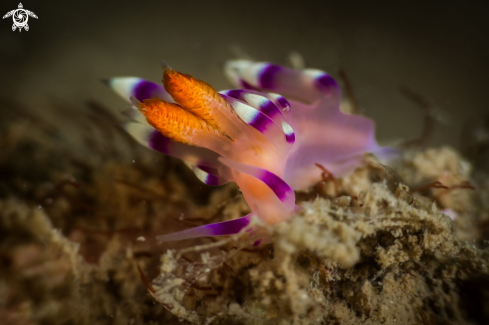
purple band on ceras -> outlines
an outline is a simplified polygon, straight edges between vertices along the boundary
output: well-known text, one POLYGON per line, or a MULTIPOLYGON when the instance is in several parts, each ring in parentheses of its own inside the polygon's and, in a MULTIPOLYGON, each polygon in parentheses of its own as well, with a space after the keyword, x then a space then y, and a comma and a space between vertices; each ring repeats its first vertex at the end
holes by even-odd
POLYGON ((277 111, 278 109, 273 102, 267 99, 264 103, 260 105, 259 110, 269 117, 273 119, 275 115, 280 114, 281 114, 280 111, 277 111))
MULTIPOLYGON (((257 109, 271 119, 276 115, 281 113, 279 109, 273 102, 264 96, 253 93, 250 93, 245 90, 227 90, 221 94, 227 96, 234 98, 238 100, 243 100, 245 95, 248 94, 256 96, 261 96, 263 99, 263 101, 257 109)), ((251 126, 257 129, 258 131, 263 132, 266 128, 270 121, 266 117, 256 114, 254 118, 246 122, 251 126)), ((286 141, 289 143, 295 143, 295 134, 290 126, 285 127, 282 124, 281 126, 285 134, 286 141)), ((288 101, 281 96, 277 96, 277 100, 281 99, 283 107, 290 107, 288 101)))
MULTIPOLYGON (((259 131, 263 133, 267 129, 268 125, 273 122, 271 115, 275 114, 277 107, 270 101, 267 103, 273 105, 273 109, 274 113, 268 113, 264 112, 261 114, 256 114, 252 120, 248 124, 253 127, 259 131)), ((286 129, 284 129, 284 125, 281 125, 282 129, 284 132, 286 141, 289 143, 295 143, 295 134, 292 129, 288 124, 286 129)), ((265 110, 263 106, 260 107, 260 111, 265 110)))
POLYGON ((315 82, 316 87, 324 91, 330 91, 332 87, 333 88, 335 89, 339 87, 339 86, 335 80, 335 79, 328 75, 327 73, 316 78, 314 82, 315 82))
POLYGON ((285 137, 287 142, 290 143, 295 143, 295 133, 289 134, 285 133, 285 137))
POLYGON ((228 96, 231 97, 236 98, 234 99, 242 100, 242 96, 243 90, 237 89, 233 89, 223 92, 223 93, 228 96))
POLYGON ((142 102, 146 99, 150 99, 154 97, 158 97, 159 92, 160 93, 165 92, 165 91, 164 87, 155 83, 148 81, 144 80, 139 82, 133 91, 133 96, 138 100, 142 102))
POLYGON ((148 143, 149 147, 157 151, 167 154, 169 153, 168 146, 171 140, 168 138, 162 135, 159 131, 155 130, 153 130, 150 134, 148 138, 148 143))
POLYGON ((214 175, 208 174, 207 178, 205 182, 205 184, 212 186, 218 186, 223 185, 219 177, 214 175))
MULTIPOLYGON (((220 93, 220 96, 230 103, 243 121, 257 130, 262 133, 266 130, 268 125, 273 122, 271 119, 257 109, 246 103, 235 99, 237 98, 227 95, 229 94, 220 93), (233 101, 229 101, 230 98, 233 101)), ((235 95, 238 93, 234 93, 235 95)))
POLYGON ((199 165, 195 166, 200 169, 206 173, 207 175, 205 179, 204 183, 211 186, 216 186, 223 185, 223 184, 219 176, 215 174, 219 172, 214 168, 203 165, 199 165))
POLYGON ((247 94, 256 95, 254 96, 259 96, 264 99, 267 99, 258 107, 254 107, 272 119, 276 114, 280 114, 280 112, 274 103, 267 98, 266 98, 265 94, 258 94, 253 92, 249 92, 245 90, 233 89, 222 93, 226 95, 242 101, 246 101, 245 97, 243 97, 247 94))
POLYGON ((258 82, 261 89, 273 89, 273 86, 275 75, 283 68, 277 65, 270 64, 266 66, 264 68, 260 73, 258 82))
POLYGON ((263 172, 264 172, 263 176, 259 178, 262 181, 269 187, 282 202, 287 200, 289 196, 293 191, 287 183, 279 177, 272 173, 264 170, 263 172))
POLYGON ((253 118, 248 124, 260 132, 263 133, 271 123, 274 123, 264 114, 256 114, 253 118))
POLYGON ((249 225, 251 219, 247 216, 241 218, 223 222, 219 223, 211 224, 205 226, 209 228, 211 234, 216 236, 223 235, 231 235, 239 233, 242 229, 249 225))
POLYGON ((284 110, 290 109, 290 103, 282 96, 278 96, 276 99, 278 104, 282 107, 279 107, 284 110))

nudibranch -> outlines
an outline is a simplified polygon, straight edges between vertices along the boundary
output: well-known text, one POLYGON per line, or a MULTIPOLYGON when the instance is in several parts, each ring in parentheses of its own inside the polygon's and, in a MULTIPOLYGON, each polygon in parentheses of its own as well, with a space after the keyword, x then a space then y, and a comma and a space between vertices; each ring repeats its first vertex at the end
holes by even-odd
POLYGON ((242 89, 229 90, 218 92, 210 85, 189 75, 178 72, 163 63, 163 85, 134 77, 111 78, 108 82, 111 88, 134 106, 131 112, 132 121, 125 124, 125 129, 140 143, 150 148, 184 160, 200 180, 209 185, 220 185, 233 181, 239 186, 252 212, 243 218, 198 227, 171 234, 158 236, 159 240, 169 241, 208 236, 230 235, 237 233, 247 226, 254 214, 267 224, 278 223, 292 216, 298 208, 295 204, 294 189, 302 189, 317 183, 322 175, 314 164, 319 163, 335 174, 341 176, 357 167, 366 152, 373 152, 382 157, 391 154, 390 149, 380 147, 375 140, 373 122, 366 118, 342 113, 339 108, 341 94, 338 85, 332 77, 319 70, 295 70, 272 64, 238 60, 227 62, 225 69, 229 79, 242 89))

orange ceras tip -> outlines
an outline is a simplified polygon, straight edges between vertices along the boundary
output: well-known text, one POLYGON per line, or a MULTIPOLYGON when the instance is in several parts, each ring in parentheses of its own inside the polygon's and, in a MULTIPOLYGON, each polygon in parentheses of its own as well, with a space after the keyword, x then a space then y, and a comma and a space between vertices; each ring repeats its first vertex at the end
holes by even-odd
POLYGON ((167 66, 164 66, 163 84, 165 89, 179 105, 183 107, 188 111, 203 120, 208 124, 223 134, 222 128, 225 118, 223 118, 227 112, 231 111, 230 106, 225 101, 211 85, 203 81, 197 79, 187 74, 183 74, 174 70, 167 66))
POLYGON ((131 100, 136 107, 144 114, 149 124, 151 125, 161 133, 171 139, 185 144, 194 145, 193 138, 196 130, 215 132, 215 130, 203 120, 199 118, 175 104, 166 102, 157 98, 143 100, 145 102, 139 102, 136 98, 131 98, 131 100))

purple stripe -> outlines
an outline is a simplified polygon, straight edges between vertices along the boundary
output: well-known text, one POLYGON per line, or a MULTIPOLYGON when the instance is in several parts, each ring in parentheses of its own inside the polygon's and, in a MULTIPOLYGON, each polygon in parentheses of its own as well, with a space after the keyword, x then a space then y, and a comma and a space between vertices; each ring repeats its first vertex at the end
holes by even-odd
POLYGON ((248 124, 253 127, 262 133, 266 130, 269 123, 270 123, 270 119, 265 115, 263 113, 260 113, 256 114, 252 121, 248 124))
POLYGON ((273 102, 269 100, 268 100, 261 105, 260 104, 259 110, 269 117, 272 118, 277 114, 280 114, 280 112, 273 102))
POLYGON ((211 186, 216 186, 223 185, 219 177, 211 174, 207 174, 207 175, 206 179, 204 183, 211 186))
POLYGON ((157 97, 158 93, 165 92, 163 86, 154 83, 149 81, 143 80, 144 81, 140 81, 134 89, 133 94, 135 98, 142 102, 146 99, 150 99, 154 97, 157 97))
POLYGON ((197 227, 170 234, 158 236, 156 238, 157 240, 166 241, 172 241, 211 236, 231 235, 239 233, 242 229, 249 225, 251 216, 251 214, 247 215, 247 216, 232 220, 219 223, 211 224, 197 227))
POLYGON ((244 228, 249 225, 250 221, 248 216, 246 216, 241 218, 223 222, 219 223, 211 224, 204 226, 209 228, 211 236, 230 235, 236 234, 240 232, 244 228))
POLYGON ((338 88, 338 85, 334 79, 330 76, 326 74, 324 75, 315 79, 315 84, 319 89, 329 91, 332 89, 330 88, 338 88))
POLYGON ((264 171, 264 173, 263 177, 258 178, 265 183, 275 194, 281 201, 285 201, 286 200, 288 195, 291 190, 290 186, 283 180, 279 177, 272 173, 267 171, 264 171))
POLYGON ((261 72, 259 78, 259 84, 261 88, 266 89, 273 89, 273 85, 275 76, 282 68, 281 66, 275 65, 269 64, 271 65, 266 66, 261 72))
POLYGON ((159 131, 155 130, 150 133, 148 140, 149 144, 149 147, 155 150, 163 153, 168 154, 169 150, 168 149, 169 142, 171 141, 170 139, 162 135, 159 131))
POLYGON ((286 140, 289 143, 294 143, 295 141, 295 133, 293 133, 289 135, 287 134, 285 134, 286 140))
POLYGON ((289 103, 284 97, 281 96, 277 98, 277 102, 278 102, 282 109, 290 108, 290 104, 289 103))
POLYGON ((209 173, 215 175, 218 173, 217 169, 212 167, 207 167, 209 166, 203 165, 198 164, 195 166, 202 170, 206 172, 207 173, 209 173))
POLYGON ((241 90, 229 90, 227 91, 226 91, 225 95, 230 96, 228 97, 232 97, 239 100, 241 99, 241 95, 243 91, 241 90))

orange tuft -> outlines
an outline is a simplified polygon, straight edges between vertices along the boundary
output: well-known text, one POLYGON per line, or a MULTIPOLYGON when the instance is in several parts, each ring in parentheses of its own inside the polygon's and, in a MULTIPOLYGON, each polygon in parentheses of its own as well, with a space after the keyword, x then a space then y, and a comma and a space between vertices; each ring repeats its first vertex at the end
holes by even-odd
POLYGON ((176 141, 187 144, 193 145, 192 138, 194 134, 193 130, 201 130, 216 131, 203 120, 186 111, 176 104, 168 103, 157 98, 144 100, 139 107, 141 112, 146 116, 147 122, 164 135, 176 141))
POLYGON ((209 84, 195 78, 190 75, 185 74, 169 69, 165 69, 163 79, 163 83, 165 88, 175 101, 187 110, 202 119, 217 130, 221 130, 221 126, 218 121, 220 116, 223 114, 221 110, 232 110, 229 106, 213 87, 209 84))

